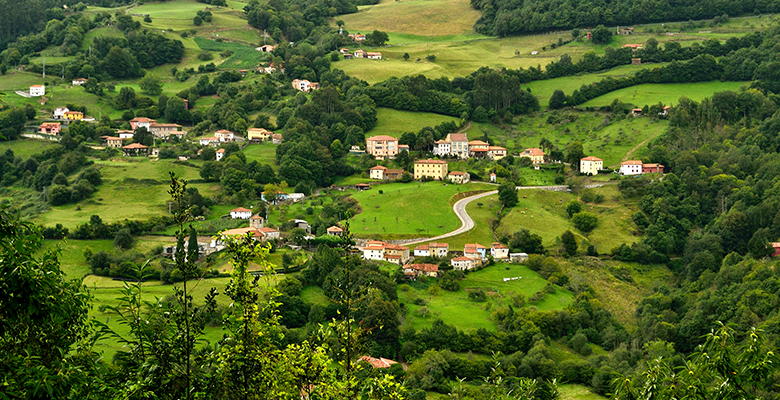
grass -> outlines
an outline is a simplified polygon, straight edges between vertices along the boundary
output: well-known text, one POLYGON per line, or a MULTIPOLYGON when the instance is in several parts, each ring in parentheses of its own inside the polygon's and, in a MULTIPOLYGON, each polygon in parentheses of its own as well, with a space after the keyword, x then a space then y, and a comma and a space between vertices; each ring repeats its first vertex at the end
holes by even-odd
MULTIPOLYGON (((43 223, 58 222, 70 228, 87 221, 91 215, 98 215, 106 222, 113 222, 125 219, 145 220, 153 216, 167 215, 167 202, 171 196, 167 193, 169 182, 168 171, 174 171, 178 177, 189 179, 199 179, 199 172, 197 168, 181 164, 175 161, 167 160, 154 161, 144 158, 123 158, 106 161, 99 161, 95 163, 100 169, 104 181, 90 198, 78 203, 51 207, 50 211, 37 217, 37 221, 43 223)), ((190 186, 199 189, 201 193, 208 196, 213 195, 218 188, 217 184, 190 183, 190 186)))
MULTIPOLYGON (((604 160, 606 166, 616 167, 623 160, 641 153, 649 141, 661 134, 669 124, 666 120, 656 120, 648 118, 619 118, 605 113, 564 110, 560 111, 538 113, 517 118, 513 126, 502 129, 488 126, 490 139, 508 148, 513 153, 528 147, 538 147, 541 139, 546 138, 562 149, 568 144, 575 141, 580 141, 586 154, 598 156, 604 160)), ((479 137, 485 128, 485 124, 473 124, 468 133, 470 137, 479 137)))
POLYGON ((410 132, 416 133, 421 129, 425 127, 433 127, 446 122, 453 122, 458 123, 459 118, 433 113, 405 111, 381 107, 377 109, 377 125, 366 134, 367 137, 377 135, 389 135, 395 137, 400 137, 403 133, 410 132))
POLYGON ((376 30, 434 36, 441 35, 450 35, 471 32, 475 21, 479 18, 480 12, 472 8, 468 0, 405 0, 401 2, 393 0, 383 0, 378 4, 373 6, 361 7, 358 13, 340 16, 336 18, 345 22, 345 28, 352 32, 367 32, 376 30))
POLYGON ((681 97, 686 97, 695 101, 699 101, 717 92, 730 90, 735 91, 748 83, 744 82, 731 82, 712 81, 708 82, 652 84, 643 84, 617 90, 595 98, 581 105, 581 107, 597 107, 610 105, 615 99, 638 107, 655 104, 676 105, 681 97))
POLYGON ((246 156, 247 162, 256 161, 261 164, 266 164, 271 166, 275 169, 279 168, 276 163, 276 149, 278 145, 267 142, 257 144, 251 144, 245 147, 243 150, 244 155, 246 156))
POLYGON ((12 150, 15 156, 26 159, 35 154, 40 153, 50 148, 57 146, 57 144, 52 142, 46 141, 30 140, 20 139, 22 140, 4 141, 6 142, 0 141, 0 153, 4 153, 8 150, 12 150))
POLYGON ((244 44, 222 41, 224 42, 197 37, 196 36, 195 41, 201 49, 211 51, 218 52, 229 51, 234 52, 225 61, 220 64, 220 68, 243 69, 254 69, 260 62, 269 59, 267 53, 259 52, 252 47, 244 44))
POLYGON ((558 386, 559 396, 560 394, 559 400, 606 400, 606 398, 597 394, 592 392, 591 389, 585 386, 576 384, 559 384, 558 386))
MULTIPOLYGON (((495 325, 490 316, 495 309, 512 304, 515 297, 522 296, 527 299, 545 288, 548 282, 538 274, 525 266, 499 263, 468 274, 459 284, 460 290, 453 292, 441 290, 438 286, 427 286, 422 283, 413 283, 399 286, 399 301, 405 304, 407 312, 403 322, 405 326, 421 329, 430 326, 437 318, 462 330, 486 329, 495 330, 495 325), (482 290, 489 296, 486 302, 474 302, 468 298, 468 292, 482 290), (523 277, 518 280, 503 282, 505 277, 523 277), (415 304, 422 301, 423 305, 415 304)), ((568 291, 558 288, 554 293, 546 295, 538 303, 527 303, 542 310, 553 310, 563 308, 572 302, 574 296, 568 291)))
POLYGON ((328 298, 324 293, 323 289, 318 286, 307 286, 302 289, 300 296, 305 303, 312 305, 317 305, 326 306, 330 304, 330 300, 328 298))
POLYGON ((101 251, 112 251, 114 247, 112 240, 76 240, 71 239, 67 240, 46 240, 42 249, 49 250, 60 249, 61 252, 59 258, 62 269, 68 279, 81 279, 91 272, 84 255, 84 251, 88 249, 94 252, 101 251))
POLYGON ((392 239, 438 235, 455 229, 461 224, 452 210, 452 197, 459 193, 477 190, 491 190, 492 186, 481 184, 456 185, 439 182, 394 183, 375 186, 370 190, 355 193, 351 196, 357 200, 362 211, 351 219, 351 230, 357 237, 366 237, 392 239))

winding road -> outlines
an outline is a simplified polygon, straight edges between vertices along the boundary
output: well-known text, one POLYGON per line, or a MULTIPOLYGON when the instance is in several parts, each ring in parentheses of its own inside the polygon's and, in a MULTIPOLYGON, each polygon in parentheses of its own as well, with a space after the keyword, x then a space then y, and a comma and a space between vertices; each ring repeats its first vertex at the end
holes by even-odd
MULTIPOLYGON (((431 241, 446 239, 469 231, 474 228, 475 222, 467 212, 466 208, 472 201, 492 195, 497 194, 497 190, 479 193, 459 200, 453 205, 453 211, 461 222, 461 226, 454 230, 444 234, 433 237, 391 241, 392 243, 406 245, 413 245, 431 241)), ((528 190, 533 189, 553 191, 569 191, 569 187, 565 185, 555 185, 553 186, 517 186, 516 190, 528 190)), ((607 185, 609 183, 596 183, 583 186, 586 188, 595 188, 607 185)))

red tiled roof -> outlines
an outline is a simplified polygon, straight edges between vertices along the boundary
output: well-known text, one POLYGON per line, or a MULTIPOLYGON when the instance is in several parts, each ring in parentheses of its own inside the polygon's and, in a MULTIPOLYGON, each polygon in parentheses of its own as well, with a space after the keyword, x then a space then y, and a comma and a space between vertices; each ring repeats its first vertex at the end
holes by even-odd
POLYGON ((467 172, 459 171, 451 171, 450 170, 449 175, 456 175, 460 176, 461 175, 465 175, 466 173, 467 172))
POLYGON ((279 232, 278 230, 273 228, 267 227, 261 227, 263 228, 259 228, 259 232, 260 231, 264 233, 274 233, 279 232))
POLYGON ((471 244, 465 244, 464 247, 466 249, 486 249, 487 247, 477 243, 473 243, 471 244))
POLYGON ((499 146, 490 146, 489 145, 488 150, 493 151, 506 151, 507 149, 503 147, 499 146))
POLYGON ((447 162, 442 160, 426 159, 424 160, 419 160, 415 161, 415 164, 447 164, 447 162))
POLYGON ((262 217, 257 214, 256 214, 249 218, 252 220, 261 220, 264 218, 262 217))
POLYGON ((372 170, 387 170, 387 167, 381 166, 382 165, 379 165, 375 166, 369 169, 372 170))
POLYGON ((586 161, 603 161, 603 160, 597 157, 592 156, 588 156, 581 159, 581 160, 586 161))
POLYGON ((58 122, 45 122, 39 125, 41 126, 38 127, 59 127, 62 125, 58 122))
POLYGON ((156 122, 156 120, 144 117, 138 117, 131 119, 130 122, 156 122))
POLYGON ((451 141, 456 142, 467 142, 468 140, 467 135, 463 133, 451 133, 450 135, 449 133, 450 139, 451 141))
POLYGON ((427 250, 425 251, 429 250, 429 246, 427 245, 420 245, 415 248, 415 252, 417 250, 427 250))
POLYGON ((489 143, 479 140, 473 140, 468 142, 469 145, 482 145, 486 146, 490 144, 489 143))
POLYGON ((503 244, 498 242, 494 242, 492 245, 492 248, 496 249, 500 248, 503 249, 509 248, 507 246, 503 244))
POLYGON ((434 248, 447 248, 450 246, 446 243, 429 243, 429 247, 434 248))
POLYGON ((439 268, 438 265, 434 264, 427 263, 423 263, 421 264, 407 264, 402 267, 405 269, 412 269, 423 272, 438 272, 439 268))
POLYGON ((621 162, 621 165, 642 165, 642 161, 640 160, 629 160, 621 162))
POLYGON ((487 152, 488 150, 489 149, 481 148, 474 148, 476 149, 472 149, 469 151, 476 152, 487 152))
POLYGON ((473 259, 468 257, 463 256, 461 257, 456 257, 451 260, 453 261, 473 261, 473 259))
POLYGON ((327 232, 343 232, 343 229, 337 226, 331 226, 326 229, 327 232))
POLYGON ((230 210, 230 212, 251 212, 252 210, 246 208, 240 207, 230 210))
POLYGON ((373 368, 388 368, 392 365, 398 362, 388 359, 384 358, 376 358, 368 356, 363 356, 358 360, 369 363, 373 368))
POLYGON ((219 149, 215 152, 218 153, 224 153, 225 151, 225 149, 219 149))
POLYGON ((149 148, 149 147, 139 143, 131 143, 131 144, 124 146, 123 145, 123 149, 145 149, 149 148))
POLYGON ((388 135, 378 135, 376 136, 370 137, 365 140, 369 141, 398 141, 398 139, 388 135))
POLYGON ((523 154, 527 154, 533 156, 544 156, 544 151, 539 148, 528 148, 523 151, 523 154))

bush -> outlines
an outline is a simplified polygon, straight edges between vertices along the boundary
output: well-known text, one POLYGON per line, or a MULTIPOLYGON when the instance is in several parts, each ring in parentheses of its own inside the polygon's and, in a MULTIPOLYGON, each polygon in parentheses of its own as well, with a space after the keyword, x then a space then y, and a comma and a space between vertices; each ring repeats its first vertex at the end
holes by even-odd
POLYGON ((483 302, 487 300, 487 296, 483 290, 474 290, 469 293, 468 297, 471 301, 478 302, 483 302))
POLYGON ((572 217, 572 222, 576 228, 582 232, 587 233, 592 231, 597 226, 598 222, 598 218, 593 214, 586 212, 579 212, 572 217))

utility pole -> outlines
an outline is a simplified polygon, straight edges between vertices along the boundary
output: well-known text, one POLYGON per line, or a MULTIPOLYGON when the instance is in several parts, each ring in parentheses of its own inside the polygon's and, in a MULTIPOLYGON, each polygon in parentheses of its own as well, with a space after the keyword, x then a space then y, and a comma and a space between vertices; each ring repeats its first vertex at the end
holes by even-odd
POLYGON ((43 71, 42 76, 45 81, 46 75, 46 61, 44 57, 43 59, 43 71))

